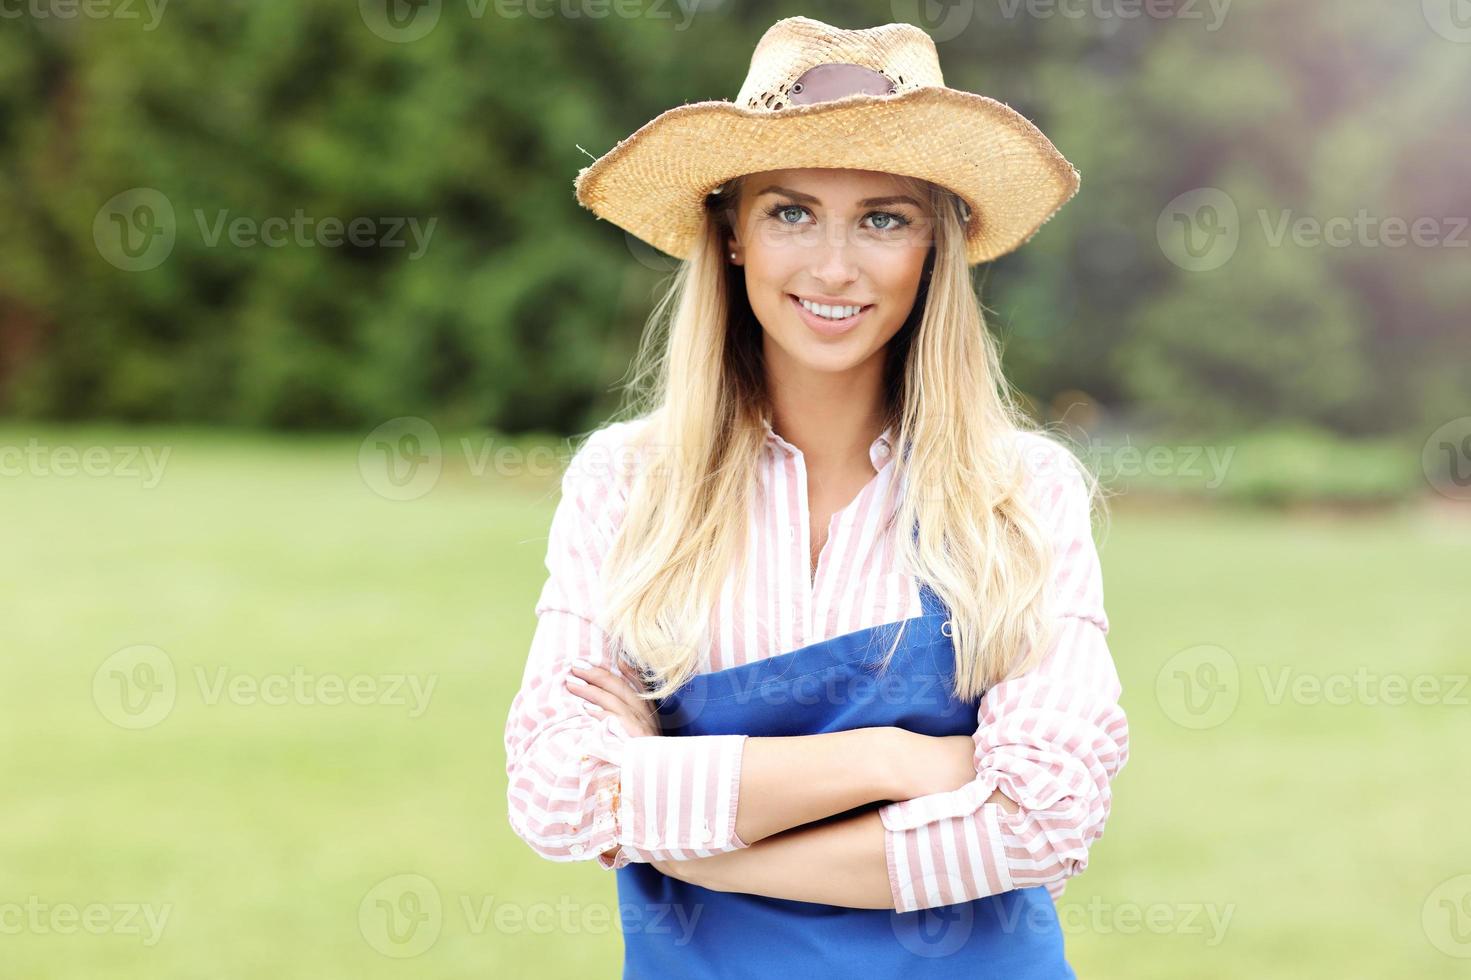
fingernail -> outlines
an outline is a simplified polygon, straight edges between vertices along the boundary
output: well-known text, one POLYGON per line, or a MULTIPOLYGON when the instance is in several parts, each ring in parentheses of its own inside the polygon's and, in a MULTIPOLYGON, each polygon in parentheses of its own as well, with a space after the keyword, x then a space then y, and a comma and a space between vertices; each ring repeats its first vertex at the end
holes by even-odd
POLYGON ((591 669, 593 665, 588 660, 581 658, 577 658, 572 661, 573 665, 583 669, 591 669))

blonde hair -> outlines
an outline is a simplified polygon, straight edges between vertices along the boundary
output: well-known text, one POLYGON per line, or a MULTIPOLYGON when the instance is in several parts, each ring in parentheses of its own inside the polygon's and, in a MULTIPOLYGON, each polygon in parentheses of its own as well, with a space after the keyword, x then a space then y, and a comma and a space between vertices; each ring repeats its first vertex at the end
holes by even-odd
MULTIPOLYGON (((724 249, 743 188, 738 178, 709 200, 700 248, 676 269, 644 332, 621 415, 639 419, 630 447, 636 457, 625 515, 601 570, 605 603, 600 623, 649 682, 645 698, 664 699, 697 672, 698 644, 731 567, 745 571, 747 528, 767 418, 761 327, 749 306, 739 268, 725 262, 724 249)), ((997 682, 1032 668, 1054 638, 1045 603, 1052 558, 1050 542, 1022 491, 1027 475, 1018 430, 1050 438, 1023 413, 1001 371, 999 347, 987 329, 964 252, 963 203, 953 192, 926 181, 903 178, 920 200, 928 200, 935 236, 914 311, 890 343, 885 374, 886 420, 898 434, 893 461, 901 487, 894 517, 899 560, 949 607, 955 653, 957 700, 974 701, 997 682)), ((1090 503, 1098 496, 1098 483, 1070 450, 1061 451, 1085 482, 1090 503)), ((886 668, 903 635, 901 628, 879 666, 886 668)))

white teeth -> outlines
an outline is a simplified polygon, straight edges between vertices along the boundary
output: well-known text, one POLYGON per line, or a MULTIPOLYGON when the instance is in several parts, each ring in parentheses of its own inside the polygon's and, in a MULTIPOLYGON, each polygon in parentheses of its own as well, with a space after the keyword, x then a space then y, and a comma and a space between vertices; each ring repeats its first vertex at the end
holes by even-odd
POLYGON ((847 318, 857 314, 863 308, 859 306, 836 306, 815 304, 799 298, 802 305, 808 310, 821 317, 838 320, 847 318))

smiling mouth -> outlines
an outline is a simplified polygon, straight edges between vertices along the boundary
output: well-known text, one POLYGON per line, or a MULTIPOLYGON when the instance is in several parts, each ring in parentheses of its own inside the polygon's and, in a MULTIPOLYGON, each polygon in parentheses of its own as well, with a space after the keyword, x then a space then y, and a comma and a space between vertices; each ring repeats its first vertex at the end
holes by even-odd
POLYGON ((804 321, 813 329, 820 333, 829 334, 841 333, 852 327, 872 309, 875 304, 848 304, 849 307, 857 307, 857 312, 845 317, 837 318, 825 316, 803 304, 802 299, 794 294, 787 294, 790 301, 804 321))

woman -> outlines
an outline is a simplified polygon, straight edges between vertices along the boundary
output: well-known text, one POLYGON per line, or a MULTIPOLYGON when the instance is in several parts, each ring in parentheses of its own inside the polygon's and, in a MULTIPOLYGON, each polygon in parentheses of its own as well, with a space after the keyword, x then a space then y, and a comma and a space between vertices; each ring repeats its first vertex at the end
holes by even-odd
POLYGON ((578 175, 578 199, 600 216, 683 260, 643 351, 631 416, 594 432, 570 463, 552 525, 533 648, 505 730, 511 826, 550 860, 592 860, 617 872, 627 977, 848 976, 1071 977, 1053 902, 1101 832, 1128 745, 1089 515, 1097 484, 1060 443, 1031 427, 1010 396, 968 275, 970 266, 1017 248, 1077 190, 1078 174, 1028 121, 990 99, 945 88, 929 36, 905 24, 848 32, 805 18, 787 18, 763 36, 737 101, 688 104, 664 113, 578 175))

